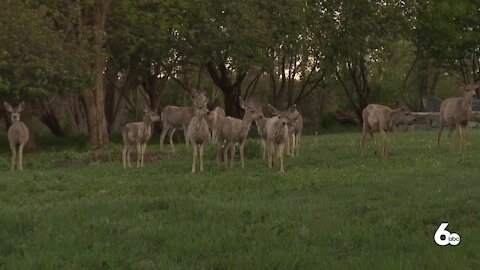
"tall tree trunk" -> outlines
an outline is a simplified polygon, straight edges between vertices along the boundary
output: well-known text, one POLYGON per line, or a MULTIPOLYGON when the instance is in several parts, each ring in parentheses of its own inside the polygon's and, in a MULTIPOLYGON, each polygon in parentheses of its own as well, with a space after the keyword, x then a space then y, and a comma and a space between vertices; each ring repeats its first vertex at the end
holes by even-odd
POLYGON ((224 94, 225 113, 228 115, 240 118, 242 114, 242 111, 239 104, 240 89, 236 89, 232 88, 222 89, 222 91, 224 94))
POLYGON ((58 118, 51 104, 48 103, 48 101, 38 100, 32 104, 41 122, 45 124, 55 136, 60 137, 62 137, 66 135, 62 128, 62 127, 58 118))
POLYGON ((112 0, 96 0, 94 6, 94 31, 95 67, 95 87, 96 88, 82 92, 86 105, 89 135, 89 143, 93 146, 103 146, 109 143, 105 111, 105 94, 104 75, 106 60, 104 49, 105 39, 105 27, 109 6, 112 0))
POLYGON ((233 83, 232 80, 232 74, 227 69, 224 63, 219 64, 218 68, 214 63, 210 62, 207 65, 207 69, 213 81, 218 88, 220 88, 224 95, 225 111, 226 115, 240 118, 242 115, 242 111, 239 104, 239 99, 241 92, 241 87, 242 83, 246 77, 247 72, 236 71, 236 77, 233 83))

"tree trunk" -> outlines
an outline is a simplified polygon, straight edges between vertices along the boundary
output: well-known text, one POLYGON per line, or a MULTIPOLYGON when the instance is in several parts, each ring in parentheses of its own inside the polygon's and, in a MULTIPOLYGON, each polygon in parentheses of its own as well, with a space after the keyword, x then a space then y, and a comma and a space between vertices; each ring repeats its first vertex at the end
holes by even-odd
POLYGON ((221 89, 224 94, 225 114, 231 116, 233 116, 239 118, 242 116, 242 109, 240 108, 239 101, 239 97, 240 93, 239 89, 235 89, 232 88, 228 89, 221 89))
MULTIPOLYGON (((59 137, 63 137, 66 135, 62 128, 58 119, 53 109, 48 105, 43 104, 39 104, 41 107, 39 115, 39 120, 40 118, 41 122, 45 124, 55 136, 59 137)), ((42 103, 41 100, 40 103, 42 103)))
POLYGON ((242 83, 246 77, 247 72, 236 71, 236 78, 232 84, 232 76, 233 76, 232 72, 227 70, 226 66, 222 63, 217 66, 214 63, 210 62, 207 65, 207 69, 213 81, 218 88, 220 88, 224 95, 225 111, 226 115, 239 118, 242 116, 242 111, 239 104, 239 100, 241 89, 242 83))
POLYGON ((105 111, 105 95, 104 74, 106 63, 106 59, 104 51, 105 37, 105 27, 110 0, 96 0, 94 8, 94 31, 95 67, 95 89, 85 91, 82 93, 86 106, 87 119, 89 134, 89 144, 93 146, 103 146, 109 143, 105 111))

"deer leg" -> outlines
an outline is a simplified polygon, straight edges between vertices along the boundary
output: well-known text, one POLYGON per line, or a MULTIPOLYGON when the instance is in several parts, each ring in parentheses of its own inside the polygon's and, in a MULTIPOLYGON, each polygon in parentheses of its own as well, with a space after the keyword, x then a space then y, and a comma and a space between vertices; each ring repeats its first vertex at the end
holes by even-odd
POLYGON ((467 151, 468 137, 467 135, 468 131, 468 127, 466 126, 463 131, 464 143, 464 149, 465 153, 467 151))
POLYGON ((279 160, 280 166, 280 172, 282 173, 286 172, 284 170, 284 151, 285 145, 283 144, 279 144, 277 147, 277 155, 279 160))
POLYGON ((11 171, 14 171, 16 166, 15 163, 16 165, 16 145, 14 143, 10 143, 11 153, 12 151, 11 166, 11 171))
MULTIPOLYGON (((437 153, 440 149, 440 144, 441 136, 443 129, 444 128, 442 124, 440 122, 440 126, 437 138, 437 153)), ((450 138, 451 133, 451 129, 449 135, 450 138)))
POLYGON ((204 147, 204 143, 202 143, 202 145, 201 143, 199 147, 200 163, 200 171, 203 172, 204 170, 203 164, 203 160, 204 154, 203 155, 204 147))
POLYGON ((126 160, 127 148, 125 145, 122 151, 122 160, 123 168, 126 169, 126 160))
POLYGON ((23 151, 25 144, 23 144, 23 143, 19 145, 19 149, 18 154, 19 154, 18 169, 19 171, 23 171, 23 151))
POLYGON ((143 169, 144 165, 144 157, 146 149, 147 143, 144 143, 142 147, 141 163, 141 166, 143 169))
POLYGON ((385 131, 381 129, 381 131, 380 129, 384 142, 383 151, 383 155, 384 157, 388 155, 388 148, 387 150, 388 144, 387 139, 387 135, 385 131))
POLYGON ((261 143, 262 159, 265 160, 266 158, 266 144, 265 140, 261 138, 260 141, 261 139, 261 143))
POLYGON ((240 144, 239 149, 240 149, 241 165, 243 169, 245 167, 244 156, 244 149, 245 141, 247 140, 245 140, 240 144))
POLYGON ((164 124, 163 125, 163 126, 160 137, 160 150, 163 150, 163 146, 165 137, 167 133, 169 130, 169 129, 168 125, 164 124))
POLYGON ((460 154, 462 151, 462 139, 463 135, 462 133, 462 129, 461 125, 459 125, 457 126, 458 132, 458 145, 459 149, 458 147, 460 154))
POLYGON ((224 146, 222 150, 223 152, 223 156, 225 168, 228 168, 228 152, 230 149, 230 147, 231 143, 228 143, 224 144, 224 146))
POLYGON ((361 157, 364 157, 365 155, 365 142, 367 129, 366 126, 364 126, 362 132, 360 143, 361 157))
POLYGON ((198 146, 194 144, 192 144, 193 155, 192 166, 192 174, 194 174, 195 173, 196 165, 197 154, 198 146))
POLYGON ((176 130, 175 128, 171 128, 170 130, 169 137, 170 145, 173 153, 174 151, 175 153, 175 150, 173 140, 173 136, 176 130))
POLYGON ((140 162, 141 150, 141 146, 138 142, 136 146, 137 150, 137 166, 135 167, 139 168, 140 166, 140 162))
POLYGON ((292 141, 291 135, 290 137, 289 135, 286 143, 287 153, 288 156, 291 156, 291 148, 293 147, 292 143, 291 139, 292 141))
POLYGON ((129 146, 127 150, 127 161, 129 168, 132 168, 131 159, 131 153, 133 146, 129 146))
POLYGON ((268 167, 271 168, 273 167, 273 161, 275 152, 274 147, 272 142, 268 142, 267 145, 267 149, 268 163, 268 167))
POLYGON ((296 134, 296 155, 299 156, 300 152, 300 146, 301 138, 301 134, 300 132, 296 134))
MULTIPOLYGON (((187 135, 188 126, 183 126, 184 137, 185 139, 186 148, 188 151, 189 147, 188 134, 187 135)), ((191 146, 194 147, 194 145, 191 146)))
POLYGON ((235 143, 232 143, 231 146, 231 157, 230 164, 230 168, 233 168, 235 155, 235 143))
POLYGON ((219 144, 218 146, 217 153, 217 158, 216 156, 217 162, 217 166, 220 167, 221 160, 223 156, 223 151, 221 150, 224 150, 224 146, 223 144, 219 144))
POLYGON ((297 139, 297 135, 298 134, 294 133, 292 135, 292 141, 291 156, 295 156, 296 155, 297 143, 298 143, 297 139))

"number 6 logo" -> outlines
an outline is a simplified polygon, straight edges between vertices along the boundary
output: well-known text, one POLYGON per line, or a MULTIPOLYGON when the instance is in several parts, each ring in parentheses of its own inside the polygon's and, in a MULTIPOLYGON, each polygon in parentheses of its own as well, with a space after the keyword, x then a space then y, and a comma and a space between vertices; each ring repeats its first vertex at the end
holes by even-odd
POLYGON ((448 225, 448 223, 441 223, 434 236, 434 239, 437 244, 441 246, 445 246, 449 244, 455 246, 459 244, 460 242, 460 236, 456 233, 451 233, 445 229, 448 225), (442 236, 444 236, 444 239, 442 239, 442 236))

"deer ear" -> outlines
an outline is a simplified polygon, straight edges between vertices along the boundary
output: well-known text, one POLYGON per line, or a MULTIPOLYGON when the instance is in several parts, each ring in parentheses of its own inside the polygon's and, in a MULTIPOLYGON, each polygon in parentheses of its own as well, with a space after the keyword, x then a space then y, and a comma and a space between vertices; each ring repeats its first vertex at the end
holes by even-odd
POLYGON ((23 111, 25 106, 25 102, 22 101, 18 106, 17 109, 18 113, 19 112, 23 111))
POLYGON ((279 113, 281 112, 270 104, 268 104, 268 106, 272 114, 277 115, 281 114, 279 113))
POLYGON ((296 109, 296 104, 293 104, 289 109, 290 112, 294 112, 296 109))
POLYGON ((244 109, 246 108, 246 103, 240 96, 239 101, 239 103, 241 108, 244 109))
POLYGON ((12 107, 8 102, 4 102, 4 106, 7 111, 11 113, 13 112, 13 108, 12 107))

